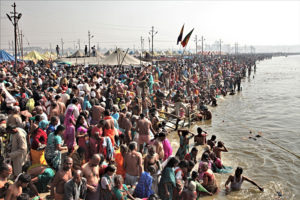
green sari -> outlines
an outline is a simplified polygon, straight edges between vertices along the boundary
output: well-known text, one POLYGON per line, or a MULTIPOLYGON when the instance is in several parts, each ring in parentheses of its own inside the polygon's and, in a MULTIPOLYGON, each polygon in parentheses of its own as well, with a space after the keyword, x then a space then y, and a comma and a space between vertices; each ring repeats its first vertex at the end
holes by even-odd
POLYGON ((173 198, 173 190, 176 186, 176 182, 175 173, 173 168, 166 167, 162 172, 161 178, 158 187, 158 193, 161 199, 164 200, 172 200, 173 198), (166 193, 164 185, 165 184, 167 183, 167 186, 169 194, 170 194, 169 197, 166 197, 166 193))

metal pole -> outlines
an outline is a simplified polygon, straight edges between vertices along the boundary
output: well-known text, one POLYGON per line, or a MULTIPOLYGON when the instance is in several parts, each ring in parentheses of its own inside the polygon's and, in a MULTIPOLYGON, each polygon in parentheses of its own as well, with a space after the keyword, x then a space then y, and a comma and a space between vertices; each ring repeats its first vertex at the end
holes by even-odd
POLYGON ((196 46, 196 50, 195 54, 197 55, 197 35, 195 35, 195 40, 196 46))
POLYGON ((63 45, 64 43, 62 37, 61 39, 62 51, 62 56, 60 57, 63 57, 63 45))
POLYGON ((21 51, 22 61, 23 59, 23 38, 22 29, 21 31, 21 51))
POLYGON ((89 55, 88 55, 90 58, 90 31, 88 31, 88 35, 89 47, 89 55))
POLYGON ((223 41, 220 39, 219 41, 220 45, 219 43, 220 47, 220 56, 221 54, 221 45, 223 41))
POLYGON ((201 37, 202 44, 201 48, 202 46, 202 53, 201 53, 203 56, 203 50, 204 40, 206 40, 202 37, 204 36, 201 37))

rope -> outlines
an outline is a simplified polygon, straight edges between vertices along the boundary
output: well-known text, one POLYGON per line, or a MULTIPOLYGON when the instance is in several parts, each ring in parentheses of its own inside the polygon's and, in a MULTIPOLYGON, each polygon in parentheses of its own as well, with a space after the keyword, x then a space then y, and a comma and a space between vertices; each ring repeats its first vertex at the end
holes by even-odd
POLYGON ((238 121, 233 118, 229 117, 224 118, 227 119, 228 119, 234 122, 238 123, 243 127, 249 130, 253 133, 257 132, 260 136, 261 137, 272 144, 291 154, 298 158, 299 160, 300 158, 300 156, 293 152, 285 148, 269 139, 265 137, 260 134, 259 133, 259 132, 252 129, 251 129, 242 123, 238 121))

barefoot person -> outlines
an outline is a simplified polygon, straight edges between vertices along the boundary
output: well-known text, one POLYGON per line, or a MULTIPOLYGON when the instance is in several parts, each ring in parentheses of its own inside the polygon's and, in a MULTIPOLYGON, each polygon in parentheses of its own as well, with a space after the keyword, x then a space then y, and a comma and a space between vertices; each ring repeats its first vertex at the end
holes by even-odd
POLYGON ((87 194, 86 199, 88 200, 99 199, 100 192, 99 179, 100 181, 99 174, 99 164, 101 159, 99 154, 94 154, 88 163, 84 164, 82 167, 84 177, 87 179, 87 194))
POLYGON ((73 162, 72 158, 68 157, 66 157, 63 164, 63 167, 56 173, 51 185, 51 189, 50 198, 57 200, 63 200, 64 198, 64 184, 69 181, 72 177, 72 173, 71 169, 73 164, 73 162))
POLYGON ((132 142, 129 144, 129 148, 130 152, 125 155, 124 160, 124 168, 126 172, 125 179, 125 184, 133 186, 137 184, 139 178, 143 171, 142 161, 143 163, 143 161, 141 153, 137 152, 137 144, 136 142, 132 142))
POLYGON ((242 185, 243 181, 247 181, 251 183, 257 187, 258 187, 259 190, 263 192, 264 190, 263 188, 258 185, 257 184, 257 183, 246 177, 242 175, 243 171, 244 170, 240 167, 237 167, 236 171, 235 172, 234 176, 232 175, 229 176, 225 184, 226 190, 228 193, 231 190, 238 191, 236 190, 240 190, 242 185), (230 187, 228 186, 229 184, 230 182, 230 187))
POLYGON ((26 188, 30 182, 31 180, 31 179, 30 175, 26 174, 20 174, 20 175, 17 179, 17 180, 13 185, 9 186, 9 187, 6 193, 5 200, 17 200, 18 197, 22 194, 23 190, 23 188, 26 188))
POLYGON ((139 134, 139 140, 138 138, 139 146, 139 150, 142 154, 143 150, 143 146, 145 142, 147 145, 150 141, 150 132, 151 130, 154 135, 155 133, 155 131, 153 130, 151 122, 149 120, 145 118, 144 114, 140 114, 140 119, 137 124, 137 131, 139 134))

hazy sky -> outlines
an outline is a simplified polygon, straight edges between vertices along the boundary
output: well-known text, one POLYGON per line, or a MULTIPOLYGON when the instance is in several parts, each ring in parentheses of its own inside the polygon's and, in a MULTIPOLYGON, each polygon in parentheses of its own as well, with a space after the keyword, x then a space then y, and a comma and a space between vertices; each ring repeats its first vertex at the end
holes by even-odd
MULTIPOLYGON (((300 44, 300 1, 294 1, 170 1, 73 1, 16 1, 18 11, 23 14, 19 26, 25 35, 24 46, 36 46, 49 47, 51 42, 53 48, 60 43, 61 37, 65 42, 65 47, 74 47, 74 41, 81 40, 81 49, 87 42, 87 34, 89 29, 94 37, 90 42, 97 46, 98 41, 101 47, 111 48, 116 46, 121 47, 140 48, 140 37, 145 38, 145 48, 148 48, 148 41, 149 31, 152 25, 158 33, 154 38, 154 46, 162 48, 180 48, 175 44, 182 25, 185 22, 184 36, 194 27, 194 32, 187 48, 195 48, 194 36, 198 34, 198 39, 203 35, 206 39, 205 43, 212 43, 221 38, 227 44, 233 44, 237 42, 242 45, 293 45, 300 44)), ((0 0, 1 10, 1 48, 8 48, 8 41, 13 41, 13 26, 5 15, 11 11, 13 1, 6 1, 0 0)))

